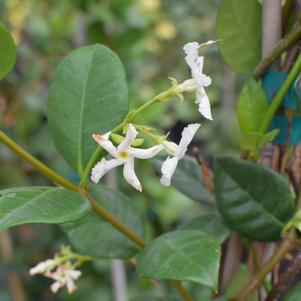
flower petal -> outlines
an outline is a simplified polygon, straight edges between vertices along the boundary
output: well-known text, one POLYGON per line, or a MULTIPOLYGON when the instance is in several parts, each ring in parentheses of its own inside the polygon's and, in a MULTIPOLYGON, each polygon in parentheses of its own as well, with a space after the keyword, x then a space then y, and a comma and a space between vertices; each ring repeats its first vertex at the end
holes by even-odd
POLYGON ((209 99, 203 87, 199 87, 196 92, 196 103, 197 103, 199 107, 198 109, 199 111, 206 119, 213 120, 211 112, 211 109, 209 99))
POLYGON ((197 124, 190 124, 186 127, 184 129, 182 133, 182 137, 177 149, 176 155, 175 156, 179 159, 183 158, 187 150, 188 145, 189 145, 193 138, 195 134, 201 125, 202 124, 195 123, 197 124))
POLYGON ((114 157, 117 158, 118 158, 118 154, 117 150, 113 144, 109 139, 111 132, 109 132, 103 135, 93 134, 92 136, 95 141, 103 148, 114 157))
POLYGON ((134 159, 133 157, 129 157, 126 161, 124 166, 123 173, 125 180, 138 191, 142 192, 142 187, 140 182, 135 173, 134 168, 134 159))
POLYGON ((123 151, 124 151, 128 150, 131 145, 135 139, 138 133, 134 126, 132 124, 128 124, 126 136, 124 141, 123 142, 119 144, 118 149, 117 147, 118 152, 123 151))
POLYGON ((149 159, 157 155, 163 148, 163 146, 161 145, 157 145, 150 148, 146 149, 133 148, 132 146, 129 152, 131 155, 139 159, 149 159))
POLYGON ((118 159, 115 159, 107 160, 104 158, 102 158, 93 168, 91 172, 91 178, 92 182, 97 183, 98 183, 101 178, 111 169, 123 164, 124 162, 118 159))
POLYGON ((50 288, 53 293, 57 293, 60 288, 64 286, 64 282, 62 281, 57 281, 53 283, 50 288))
POLYGON ((78 287, 74 284, 74 282, 72 278, 68 278, 66 282, 67 289, 69 294, 70 294, 77 290, 78 287))
POLYGON ((178 163, 178 158, 176 157, 171 157, 173 158, 168 157, 163 163, 161 167, 162 176, 160 180, 161 184, 165 186, 169 186, 171 181, 171 179, 174 173, 178 163))
POLYGON ((68 275, 69 276, 73 279, 77 279, 82 275, 81 271, 75 270, 68 270, 70 271, 66 272, 68 275))

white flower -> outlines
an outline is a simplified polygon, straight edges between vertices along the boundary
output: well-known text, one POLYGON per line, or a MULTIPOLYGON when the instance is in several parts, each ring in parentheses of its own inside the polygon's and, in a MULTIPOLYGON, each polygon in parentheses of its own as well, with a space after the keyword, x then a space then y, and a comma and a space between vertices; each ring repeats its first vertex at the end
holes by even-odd
POLYGON ((182 133, 182 137, 179 145, 175 144, 174 142, 170 142, 165 140, 162 144, 166 150, 173 157, 168 157, 163 163, 161 168, 162 176, 160 181, 163 186, 169 186, 173 175, 177 166, 179 160, 183 158, 187 150, 188 146, 192 140, 195 134, 201 125, 196 123, 197 124, 191 124, 184 128, 182 133))
MULTIPOLYGON (((199 111, 206 119, 213 120, 211 112, 210 103, 207 95, 204 88, 210 85, 212 81, 210 77, 204 74, 203 73, 204 57, 198 55, 198 49, 203 46, 208 45, 215 43, 215 41, 209 41, 202 44, 195 42, 187 43, 183 48, 186 55, 185 58, 186 62, 190 68, 192 77, 195 83, 196 95, 196 102, 199 107, 199 111)), ((181 88, 188 89, 185 91, 189 91, 193 90, 193 83, 189 80, 183 83, 181 88)))
POLYGON ((64 265, 57 266, 59 267, 53 272, 46 272, 44 275, 56 281, 51 285, 51 290, 53 293, 57 293, 60 288, 66 285, 68 292, 70 293, 74 292, 77 288, 78 287, 74 284, 74 280, 76 280, 81 276, 81 272, 77 270, 74 270, 68 267, 68 265, 64 264, 64 265))
POLYGON ((157 145, 147 149, 141 149, 132 147, 131 145, 135 139, 138 133, 132 124, 129 124, 127 130, 126 136, 123 142, 119 144, 117 149, 109 139, 110 132, 103 135, 93 135, 94 140, 98 142, 106 151, 114 157, 113 159, 107 160, 104 158, 93 167, 91 174, 91 179, 94 183, 98 183, 99 181, 109 170, 121 165, 124 165, 123 172, 124 177, 126 181, 136 189, 141 192, 142 191, 142 187, 139 180, 136 175, 134 169, 134 158, 143 159, 148 159, 153 157, 159 153, 163 149, 163 145, 157 145))
POLYGON ((55 267, 56 263, 56 261, 52 259, 48 259, 48 260, 41 262, 34 267, 30 269, 29 273, 30 275, 43 274, 48 271, 49 271, 55 267))

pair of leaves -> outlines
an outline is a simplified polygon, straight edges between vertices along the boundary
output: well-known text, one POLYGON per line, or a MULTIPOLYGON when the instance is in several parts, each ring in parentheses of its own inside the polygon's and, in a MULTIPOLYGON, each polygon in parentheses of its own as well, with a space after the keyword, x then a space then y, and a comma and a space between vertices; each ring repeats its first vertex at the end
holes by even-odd
MULTIPOLYGON (((139 252, 139 248, 132 241, 95 213, 92 212, 81 219, 61 225, 62 230, 66 233, 71 243, 80 253, 94 257, 111 258, 128 258, 139 252)), ((90 193, 97 202, 111 213, 124 224, 135 232, 139 236, 143 238, 144 236, 144 226, 141 218, 131 199, 130 199, 124 194, 116 190, 108 188, 102 185, 91 185, 89 188, 90 193)))
POLYGON ((250 78, 245 84, 240 95, 238 105, 237 111, 237 115, 240 127, 244 135, 241 141, 241 149, 255 151, 264 146, 275 138, 279 134, 279 130, 274 130, 265 134, 260 133, 259 131, 261 123, 265 116, 269 108, 269 103, 266 95, 259 83, 252 78, 250 78))
POLYGON ((13 68, 15 64, 17 56, 17 50, 14 41, 12 37, 5 27, 0 23, 0 79, 1 79, 7 75, 13 68))
POLYGON ((65 58, 59 65, 55 73, 54 79, 50 91, 48 107, 48 115, 49 125, 53 136, 54 142, 58 150, 70 165, 81 174, 94 151, 97 145, 92 138, 92 133, 104 133, 111 130, 123 120, 128 111, 128 92, 124 69, 117 55, 108 48, 98 44, 96 45, 83 47, 74 51, 65 58))
POLYGON ((238 73, 249 74, 259 62, 261 58, 261 19, 262 9, 257 0, 250 0, 246 1, 236 0, 224 0, 220 8, 217 19, 216 32, 217 39, 219 40, 218 45, 220 51, 225 61, 231 69, 238 73))
POLYGON ((82 194, 61 188, 45 187, 23 187, 21 188, 13 188, 0 191, 0 231, 4 230, 10 227, 26 223, 48 223, 53 224, 62 223, 78 219, 88 214, 91 209, 90 203, 82 194))
MULTIPOLYGON (((177 168, 172 178, 171 183, 176 189, 193 200, 207 204, 211 204, 214 202, 214 198, 212 196, 205 187, 203 183, 203 178, 198 164, 195 159, 189 156, 185 156, 184 158, 179 161, 177 168)), ((156 169, 159 173, 163 160, 161 159, 155 159, 153 161, 156 169)))
POLYGON ((220 157, 215 161, 214 179, 217 203, 218 208, 227 225, 234 230, 254 240, 265 241, 280 240, 281 230, 293 214, 294 203, 290 188, 284 178, 271 170, 254 163, 240 159, 236 159, 229 157, 220 157))

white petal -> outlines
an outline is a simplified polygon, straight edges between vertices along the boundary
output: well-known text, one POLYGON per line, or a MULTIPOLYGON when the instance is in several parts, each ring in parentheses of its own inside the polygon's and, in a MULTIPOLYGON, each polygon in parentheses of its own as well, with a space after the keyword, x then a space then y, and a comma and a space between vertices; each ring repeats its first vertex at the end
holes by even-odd
POLYGON ((126 161, 125 166, 124 164, 123 174, 126 181, 137 190, 141 192, 142 191, 142 187, 140 182, 135 173, 134 168, 134 159, 133 157, 129 157, 126 161))
POLYGON ((162 176, 160 180, 161 184, 165 186, 169 186, 171 181, 171 179, 174 173, 178 163, 178 159, 175 157, 171 157, 173 158, 168 157, 163 163, 161 167, 162 176))
POLYGON ((195 124, 190 124, 186 127, 184 129, 182 133, 182 137, 177 149, 176 156, 179 159, 183 158, 187 150, 188 145, 189 145, 193 138, 195 134, 201 125, 197 123, 195 124))
POLYGON ((101 178, 111 169, 123 164, 124 162, 118 159, 115 159, 107 160, 104 158, 102 158, 93 168, 91 172, 91 178, 92 182, 97 183, 98 183, 101 178))
POLYGON ((103 135, 93 134, 92 136, 95 141, 103 148, 114 157, 117 158, 118 158, 118 155, 117 150, 113 144, 109 139, 110 133, 112 132, 109 132, 103 135))
POLYGON ((163 148, 163 146, 161 145, 157 145, 150 148, 146 149, 133 148, 133 146, 129 151, 130 154, 139 159, 148 159, 152 158, 158 154, 163 148))
POLYGON ((118 148, 117 148, 119 152, 122 151, 128 150, 131 145, 135 139, 138 133, 135 128, 132 124, 129 124, 127 130, 126 136, 124 141, 123 142, 119 144, 118 148))
POLYGON ((211 112, 211 109, 209 99, 203 87, 201 87, 197 89, 196 94, 196 103, 198 104, 199 108, 199 112, 206 118, 210 120, 213 120, 211 112))
POLYGON ((60 281, 57 281, 53 283, 50 288, 52 289, 50 290, 54 293, 57 293, 60 288, 64 286, 64 282, 60 281))
POLYGON ((77 290, 78 287, 75 285, 73 280, 71 279, 73 278, 68 278, 66 284, 69 295, 70 294, 77 290))
POLYGON ((188 55, 189 55, 193 54, 198 51, 198 49, 200 46, 198 42, 190 42, 186 44, 183 47, 183 49, 187 56, 188 55))
POLYGON ((74 279, 78 279, 82 274, 81 271, 75 270, 70 270, 67 272, 68 276, 69 276, 74 279))

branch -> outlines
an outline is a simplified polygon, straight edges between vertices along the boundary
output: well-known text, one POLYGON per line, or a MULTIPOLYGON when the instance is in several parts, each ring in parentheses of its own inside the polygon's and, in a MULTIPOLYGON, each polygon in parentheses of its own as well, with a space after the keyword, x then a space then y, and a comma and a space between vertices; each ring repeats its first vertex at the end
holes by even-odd
POLYGON ((280 300, 280 299, 290 287, 290 285, 300 271, 301 269, 301 253, 298 253, 295 258, 294 258, 285 272, 280 279, 279 283, 275 286, 271 292, 266 300, 267 301, 276 301, 280 300))
POLYGON ((256 79, 259 79, 262 75, 273 63, 276 59, 280 57, 280 55, 288 49, 294 44, 301 38, 301 24, 297 24, 291 31, 278 42, 276 46, 266 58, 265 58, 257 65, 252 74, 256 79))
POLYGON ((285 238, 284 240, 271 258, 264 264, 263 265, 260 270, 246 286, 238 292, 238 294, 230 301, 241 301, 246 300, 246 297, 256 288, 260 285, 268 273, 270 273, 274 268, 282 259, 285 255, 287 253, 296 247, 296 243, 293 236, 289 238, 285 238))

